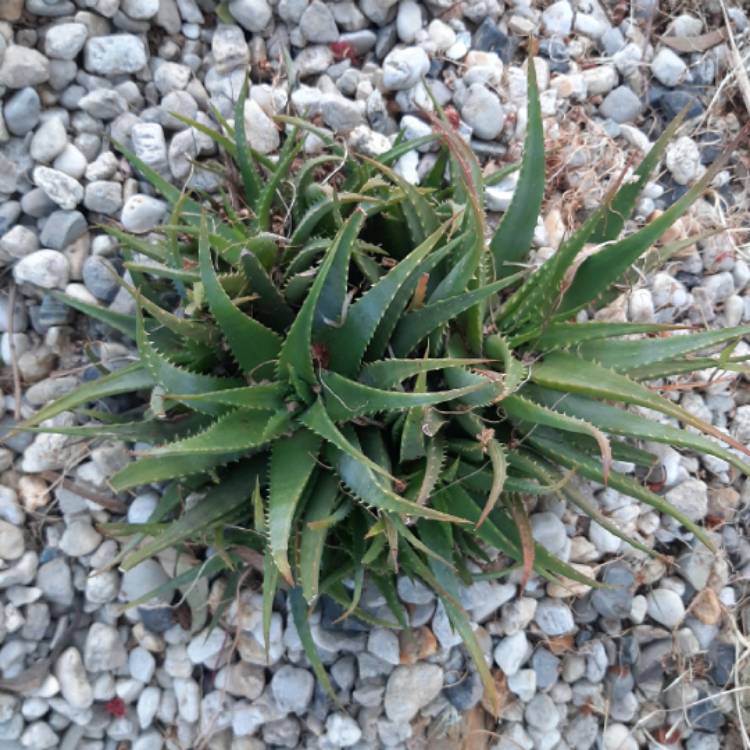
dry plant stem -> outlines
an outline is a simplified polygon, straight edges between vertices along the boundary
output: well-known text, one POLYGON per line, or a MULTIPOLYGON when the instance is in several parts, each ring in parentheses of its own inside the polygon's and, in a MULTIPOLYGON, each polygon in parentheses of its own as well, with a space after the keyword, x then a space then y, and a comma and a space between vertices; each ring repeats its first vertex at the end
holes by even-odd
POLYGON ((45 471, 40 473, 41 478, 54 483, 58 483, 65 489, 81 496, 101 506, 106 509, 116 513, 124 514, 128 511, 126 504, 114 498, 111 498, 88 489, 52 471, 45 471))
POLYGON ((729 44, 735 73, 740 91, 748 114, 750 114, 750 78, 743 64, 742 58, 738 49, 724 0, 720 0, 722 11, 728 34, 729 44))
POLYGON ((21 418, 21 406, 22 392, 20 376, 17 360, 15 342, 15 314, 16 286, 14 282, 11 282, 9 292, 9 306, 10 310, 9 321, 9 329, 10 331, 9 342, 14 393, 14 419, 18 422, 21 418))

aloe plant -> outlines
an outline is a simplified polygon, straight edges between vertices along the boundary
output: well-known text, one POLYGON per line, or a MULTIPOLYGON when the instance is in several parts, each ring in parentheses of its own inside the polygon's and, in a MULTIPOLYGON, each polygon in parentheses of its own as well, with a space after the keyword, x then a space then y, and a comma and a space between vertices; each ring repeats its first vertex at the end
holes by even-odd
POLYGON ((630 212, 681 119, 674 120, 636 171, 537 269, 526 262, 545 191, 543 128, 533 64, 528 67, 528 128, 515 198, 492 234, 482 205, 486 179, 469 147, 440 115, 432 118, 433 136, 397 145, 376 159, 349 153, 309 123, 279 116, 288 133, 277 162, 258 155, 247 146, 242 117, 246 88, 237 102, 234 124, 224 121, 220 132, 186 119, 215 139, 228 159, 227 188, 221 200, 183 194, 124 148, 134 168, 174 206, 159 241, 140 239, 112 228, 127 257, 138 311, 134 319, 69 299, 70 305, 113 326, 136 342, 139 358, 43 408, 24 426, 95 438, 112 436, 151 445, 111 479, 117 492, 147 484, 165 485, 164 499, 147 525, 113 525, 113 532, 135 534, 121 561, 126 569, 167 547, 189 543, 211 546, 211 562, 181 576, 165 588, 224 571, 233 592, 250 560, 262 572, 266 634, 276 589, 287 589, 291 612, 316 674, 328 686, 305 614, 324 593, 362 621, 384 624, 359 604, 366 575, 381 589, 397 627, 408 627, 408 617, 394 592, 397 572, 419 579, 435 590, 491 693, 493 682, 459 598, 459 585, 471 582, 495 550, 506 563, 483 575, 501 576, 518 569, 524 583, 532 571, 547 579, 595 583, 533 541, 527 514, 528 500, 552 493, 573 503, 614 534, 626 538, 567 481, 572 473, 622 492, 672 517, 710 547, 706 532, 649 488, 615 469, 615 460, 650 467, 656 459, 638 444, 645 440, 718 456, 745 473, 747 449, 642 382, 709 366, 741 368, 730 346, 750 331, 750 327, 692 333, 666 325, 575 321, 577 312, 602 305, 618 281, 707 187, 725 161, 719 159, 686 195, 644 227, 620 237, 630 212), (141 407, 122 418, 66 428, 47 428, 41 423, 55 415, 123 392, 141 394, 141 407), (404 153, 433 139, 441 146, 435 167, 418 188, 404 181, 390 166, 404 153), (313 131, 328 144, 325 154, 300 161, 303 131, 313 131), (670 419, 651 420, 628 409, 640 406, 670 419), (581 251, 592 242, 600 248, 580 263, 581 251), (181 513, 186 493, 203 497, 181 513))

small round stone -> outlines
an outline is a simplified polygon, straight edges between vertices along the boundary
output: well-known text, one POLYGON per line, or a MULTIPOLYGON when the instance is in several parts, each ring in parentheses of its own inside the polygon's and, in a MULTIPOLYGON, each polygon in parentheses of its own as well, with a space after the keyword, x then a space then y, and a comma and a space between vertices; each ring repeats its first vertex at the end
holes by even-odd
POLYGON ((165 216, 167 209, 167 204, 162 200, 143 194, 136 194, 129 198, 122 209, 121 222, 125 230, 135 233, 140 234, 150 231, 157 227, 165 216))
POLYGON ((669 628, 675 628, 681 623, 685 615, 685 608, 681 598, 676 592, 666 588, 658 588, 651 592, 647 596, 647 611, 648 615, 661 624, 669 628))
POLYGON ((391 674, 387 683, 384 703, 386 715, 392 722, 410 722, 420 709, 432 701, 440 692, 443 686, 444 672, 439 666, 422 662, 411 666, 399 666, 391 674))
POLYGON ((84 192, 83 186, 76 180, 63 172, 47 167, 40 166, 35 168, 33 172, 33 178, 36 185, 42 189, 49 199, 63 209, 69 210, 73 209, 83 200, 84 192))
POLYGON ((73 60, 82 49, 88 36, 88 29, 84 23, 63 23, 50 27, 45 36, 45 53, 48 57, 61 60, 73 60))
POLYGON ((356 721, 346 714, 339 712, 329 715, 326 721, 326 738, 334 747, 350 747, 357 744, 362 736, 362 732, 356 721))
POLYGON ((121 7, 122 11, 132 18, 138 20, 146 20, 155 16, 159 11, 159 0, 121 0, 121 7))
POLYGON ((65 148, 68 142, 67 132, 61 117, 50 117, 35 132, 30 144, 29 153, 36 162, 49 163, 59 155, 65 148))
POLYGON ((284 665, 276 672, 271 680, 270 686, 273 695, 280 708, 284 711, 301 715, 305 712, 312 698, 315 681, 312 674, 307 670, 288 665, 284 665))
POLYGON ((637 741, 633 736, 630 728, 624 724, 618 723, 609 723, 605 729, 602 736, 602 746, 603 750, 638 750, 639 746, 637 741))
POLYGON ((481 83, 472 83, 461 107, 461 115, 467 124, 471 126, 476 136, 481 139, 491 140, 497 137, 502 131, 505 121, 505 113, 498 97, 481 83))
POLYGON ((20 283, 26 282, 45 289, 55 288, 62 289, 68 284, 70 270, 68 258, 59 251, 50 249, 41 249, 22 258, 13 268, 13 274, 16 281, 20 283))
MULTIPOLYGON (((2 114, 8 131, 13 135, 22 136, 34 129, 39 120, 41 109, 41 101, 35 89, 30 87, 26 87, 10 96, 4 103, 2 114)), ((0 161, 0 170, 5 171, 11 167, 4 168, 0 161)))
POLYGON ((4 520, 0 520, 0 558, 7 560, 14 560, 20 557, 24 552, 25 547, 23 533, 18 527, 4 520))
POLYGON ((79 519, 73 519, 67 526, 60 540, 59 548, 66 554, 72 557, 80 557, 91 553, 97 548, 102 538, 100 534, 96 531, 88 520, 79 519))
POLYGON ((55 674, 59 683, 62 696, 74 709, 88 709, 94 701, 93 691, 86 674, 80 654, 77 648, 71 646, 60 654, 55 665, 55 674))
POLYGON ((549 696, 545 694, 537 694, 527 705, 524 712, 524 716, 527 723, 535 729, 545 732, 551 732, 556 728, 560 721, 560 715, 555 704, 549 696))
POLYGON ((265 30, 272 18, 272 12, 270 7, 266 0, 231 0, 228 7, 231 15, 241 26, 251 32, 261 32, 265 30))
POLYGON ((422 77, 426 75, 430 66, 430 61, 425 51, 419 47, 408 47, 395 49, 387 55, 383 62, 383 84, 387 89, 396 90, 408 89, 420 81, 422 77))
POLYGON ((46 57, 36 50, 25 46, 11 44, 0 58, 0 85, 13 89, 19 89, 38 85, 47 81, 49 77, 49 62, 46 57))

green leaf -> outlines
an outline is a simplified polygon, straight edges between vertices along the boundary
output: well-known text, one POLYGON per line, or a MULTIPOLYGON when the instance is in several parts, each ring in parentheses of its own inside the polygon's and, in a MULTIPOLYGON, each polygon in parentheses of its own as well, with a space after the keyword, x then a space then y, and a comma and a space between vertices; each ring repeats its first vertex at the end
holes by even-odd
POLYGON ((389 480, 393 479, 390 473, 369 458, 340 431, 328 414, 322 401, 319 397, 306 412, 300 416, 299 421, 309 429, 329 443, 365 464, 374 471, 381 474, 389 480))
POLYGON ((635 380, 641 381, 646 380, 653 380, 667 376, 694 372, 707 369, 716 369, 742 373, 746 377, 750 375, 750 371, 746 365, 742 364, 748 360, 748 354, 735 357, 730 357, 728 361, 720 361, 714 357, 693 357, 686 359, 670 359, 651 365, 634 368, 628 371, 628 375, 635 380))
POLYGON ((573 235, 563 242, 556 252, 513 293, 501 308, 496 320, 497 324, 504 324, 505 329, 517 330, 531 323, 536 327, 541 322, 545 322, 552 311, 558 307, 565 274, 588 241, 604 209, 600 206, 573 235))
POLYGON ((244 273, 250 284, 250 291, 258 298, 253 300, 253 312, 260 322, 279 333, 283 333, 294 319, 294 314, 291 308, 287 305, 278 289, 269 276, 256 254, 251 252, 247 252, 242 254, 240 259, 244 273))
POLYGON ((599 223, 592 234, 591 241, 598 244, 613 241, 619 236, 627 219, 631 216, 639 196, 683 121, 687 111, 684 110, 667 125, 659 138, 642 160, 631 179, 626 180, 607 208, 599 223))
POLYGON ((199 242, 199 252, 200 272, 208 303, 224 336, 227 340, 234 358, 244 371, 259 376, 258 369, 271 362, 278 356, 282 340, 276 333, 245 314, 235 306, 221 285, 214 270, 210 255, 207 223, 202 221, 199 242))
POLYGON ((370 571, 370 577, 386 601, 386 603, 401 628, 406 630, 409 626, 406 611, 397 594, 397 590, 392 576, 380 575, 370 571))
POLYGON ((432 494, 440 479, 440 474, 444 464, 446 453, 445 442, 438 436, 427 441, 426 452, 426 457, 423 475, 415 501, 419 505, 425 505, 432 494))
POLYGON ((750 334, 750 326, 735 327, 689 334, 676 334, 666 337, 651 338, 634 340, 614 341, 608 339, 585 342, 575 348, 576 354, 584 359, 604 364, 609 368, 618 372, 627 373, 634 369, 644 367, 670 359, 682 359, 686 355, 714 348, 728 341, 735 339, 739 340, 750 334))
POLYGON ((510 282, 506 279, 502 279, 493 283, 459 295, 442 300, 406 314, 397 325, 392 341, 393 349, 397 356, 405 356, 415 348, 425 337, 477 303, 487 299, 507 286, 510 282))
POLYGON ((257 204, 257 220, 259 228, 264 231, 268 230, 271 225, 273 203, 277 196, 277 191, 283 179, 287 177, 293 162, 303 145, 303 139, 297 137, 296 129, 286 137, 279 155, 278 163, 262 189, 257 204))
POLYGON ((419 149, 420 147, 434 143, 438 138, 437 134, 431 134, 403 141, 391 147, 392 148, 376 157, 375 160, 383 164, 390 164, 396 161, 403 155, 413 150, 419 149))
POLYGON ((750 464, 741 460, 732 452, 724 449, 715 442, 698 433, 679 429, 609 405, 601 402, 571 394, 561 395, 557 392, 528 385, 524 390, 524 395, 551 408, 574 417, 585 420, 608 433, 643 440, 661 443, 715 456, 726 461, 744 473, 750 476, 750 464))
POLYGON ((560 497, 565 496, 584 513, 601 526, 617 537, 639 550, 650 556, 658 555, 655 551, 625 533, 607 517, 602 514, 585 496, 559 473, 546 463, 542 466, 539 461, 529 455, 515 452, 513 457, 515 466, 522 465, 525 470, 546 483, 559 487, 556 493, 560 497))
MULTIPOLYGON (((210 345, 216 343, 216 334, 215 329, 204 321, 200 322, 179 317, 165 310, 146 297, 137 290, 118 277, 118 283, 129 292, 138 305, 145 310, 161 325, 179 336, 200 343, 210 345)), ((134 323, 132 316, 126 316, 130 322, 134 323)))
POLYGON ((356 373, 360 363, 377 329, 390 305, 424 259, 443 237, 449 226, 449 221, 428 237, 403 260, 396 265, 378 282, 348 308, 343 325, 328 336, 329 342, 331 368, 342 374, 351 376, 356 373))
POLYGON ((142 364, 137 362, 110 373, 80 386, 72 392, 48 404, 18 426, 19 430, 34 426, 63 412, 73 410, 86 403, 99 400, 107 397, 154 387, 154 379, 147 369, 142 364))
MULTIPOLYGON (((613 470, 608 477, 609 486, 622 493, 640 500, 660 512, 672 517, 693 533, 706 546, 713 551, 715 548, 705 531, 689 518, 672 506, 663 498, 652 492, 634 480, 613 470)), ((580 472, 585 478, 600 482, 604 480, 599 462, 565 443, 545 439, 533 434, 528 437, 530 444, 551 460, 580 472)))
POLYGON ((492 466, 492 484, 485 505, 477 522, 477 528, 482 525, 493 510, 504 488, 507 477, 507 463, 505 450, 497 440, 491 439, 487 446, 487 450, 492 466))
POLYGON ((165 549, 174 547, 183 541, 207 532, 213 526, 233 516, 243 508, 246 508, 253 488, 263 465, 258 461, 242 462, 223 474, 221 483, 208 490, 204 498, 187 510, 176 520, 165 526, 164 531, 155 538, 147 542, 124 561, 123 568, 128 570, 165 549))
POLYGON ((509 341, 511 347, 515 348, 527 342, 533 342, 535 348, 544 350, 549 349, 563 349, 578 345, 588 341, 613 338, 638 334, 651 334, 684 329, 684 326, 665 325, 661 324, 615 323, 595 321, 580 323, 567 323, 559 322, 551 324, 543 330, 539 329, 511 337, 509 341))
POLYGON ((172 419, 151 419, 134 422, 93 423, 63 427, 36 427, 24 428, 31 432, 63 434, 80 437, 114 437, 132 442, 140 441, 148 443, 160 443, 179 438, 203 428, 211 421, 209 416, 197 413, 187 415, 180 415, 172 419))
POLYGON ((277 411, 284 407, 285 388, 279 383, 264 383, 255 385, 237 388, 232 388, 195 394, 166 394, 165 398, 179 401, 190 406, 192 401, 198 401, 204 404, 232 406, 244 409, 253 409, 277 411))
POLYGON ((334 450, 329 450, 331 461, 335 464, 337 472, 341 479, 360 500, 381 510, 451 522, 463 522, 454 516, 433 509, 429 507, 422 507, 396 494, 379 483, 374 474, 366 465, 342 451, 334 450))
POLYGON ((119 492, 125 489, 175 479, 182 479, 212 471, 240 459, 245 453, 244 451, 217 455, 182 455, 166 457, 145 457, 128 464, 113 476, 110 483, 115 492, 119 492))
POLYGON ((460 243, 460 238, 456 238, 444 246, 430 253, 413 272, 397 292, 380 321, 365 354, 365 359, 374 360, 384 357, 391 342, 392 335, 406 308, 409 303, 418 284, 425 275, 429 275, 447 257, 451 250, 460 243))
POLYGON ((457 399, 475 392, 485 387, 486 381, 459 388, 442 391, 423 393, 381 390, 353 381, 331 372, 322 372, 320 376, 327 410, 333 421, 350 420, 357 417, 384 411, 404 410, 416 407, 434 406, 438 404, 457 399))
POLYGON ((403 380, 421 373, 450 368, 479 366, 487 363, 491 360, 476 358, 463 357, 429 358, 425 357, 417 359, 390 359, 373 362, 365 365, 362 371, 361 380, 366 384, 374 387, 386 389, 400 384, 403 380))
POLYGON ((294 248, 300 248, 312 236, 318 226, 328 215, 332 213, 337 206, 336 198, 328 197, 313 203, 296 224, 289 241, 289 249, 287 255, 291 254, 294 248))
POLYGON ((337 698, 314 643, 307 615, 307 610, 302 589, 294 586, 289 593, 289 603, 295 627, 302 643, 307 658, 319 682, 332 699, 337 703, 337 698))
POLYGON ((272 413, 268 411, 237 409, 219 417, 206 429, 187 438, 152 449, 150 455, 155 458, 171 456, 200 455, 208 455, 238 452, 260 447, 282 431, 278 429, 268 434, 268 428, 271 421, 272 413))
POLYGON ((211 127, 193 118, 188 117, 178 112, 174 111, 169 113, 176 119, 189 127, 198 131, 211 138, 218 147, 229 155, 234 160, 238 160, 238 156, 237 147, 230 137, 211 127))
POLYGON ((592 363, 582 364, 581 360, 571 355, 558 352, 550 355, 532 369, 531 378, 533 382, 554 390, 580 394, 586 396, 647 407, 673 417, 719 440, 750 456, 750 450, 733 438, 699 419, 676 404, 660 397, 642 385, 620 374, 611 371, 592 363))
MULTIPOLYGON (((431 556, 428 564, 440 586, 449 593, 450 597, 441 597, 445 609, 451 623, 461 637, 479 674, 487 695, 492 697, 495 703, 498 699, 494 680, 490 672, 483 653, 466 613, 460 606, 456 606, 455 602, 459 597, 459 586, 454 572, 445 563, 431 556)), ((421 520, 418 525, 419 534, 426 546, 435 551, 440 557, 449 559, 452 555, 451 528, 433 522, 421 520)))
POLYGON ((504 337, 498 334, 494 334, 487 337, 484 345, 487 356, 503 363, 503 370, 505 377, 503 388, 503 394, 514 393, 528 377, 528 368, 519 360, 515 357, 513 349, 504 337))
POLYGON ((578 269, 560 304, 558 311, 560 315, 568 316, 596 299, 598 295, 610 288, 613 283, 677 221, 703 193, 726 163, 732 152, 731 145, 706 171, 690 190, 677 200, 658 217, 638 231, 616 242, 605 246, 598 252, 585 259, 578 269))
POLYGON ((234 108, 234 132, 236 147, 236 160, 242 180, 247 206, 253 211, 257 211, 259 198, 262 190, 262 180, 246 140, 244 109, 247 98, 249 80, 247 74, 234 108))
POLYGON ((559 431, 570 432, 587 435, 595 440, 599 446, 604 482, 606 484, 612 461, 611 447, 607 438, 600 429, 580 418, 561 413, 518 395, 513 395, 505 398, 501 407, 510 418, 523 421, 527 430, 532 431, 538 425, 543 425, 559 431))
POLYGON ((314 314, 326 279, 330 270, 340 256, 349 257, 352 246, 364 222, 365 215, 359 211, 355 211, 342 228, 328 251, 302 307, 290 329, 281 349, 278 366, 280 375, 285 378, 295 376, 308 385, 313 385, 315 381, 315 374, 312 355, 312 331, 314 314))
POLYGON ((175 269, 161 264, 153 263, 145 263, 127 262, 123 265, 129 270, 142 276, 147 275, 155 276, 159 278, 164 278, 188 284, 193 284, 200 281, 200 276, 196 272, 179 269, 175 269))
POLYGON ((151 259, 162 263, 167 261, 167 254, 164 248, 164 241, 157 242, 138 237, 122 230, 118 227, 113 225, 104 225, 100 228, 111 236, 118 240, 120 244, 151 259))
POLYGON ((491 241, 490 248, 494 263, 496 278, 502 278, 517 270, 516 265, 524 259, 530 248, 543 200, 545 184, 545 159, 544 134, 539 94, 533 57, 529 56, 529 63, 527 67, 528 90, 527 95, 527 131, 521 168, 517 185, 509 207, 491 241))
MULTIPOLYGON (((408 410, 401 430, 400 451, 400 459, 401 463, 420 458, 426 455, 425 436, 422 427, 425 415, 425 407, 416 407, 408 410)), ((413 393, 427 393, 427 381, 426 372, 422 372, 416 377, 413 393)))
POLYGON ((317 459, 322 441, 316 434, 305 429, 300 429, 290 437, 275 442, 272 447, 270 466, 270 483, 268 507, 268 522, 269 544, 273 559, 281 575, 290 585, 294 585, 292 573, 288 558, 288 545, 294 516, 304 489, 318 464, 317 459))
POLYGON ((327 535, 330 529, 329 525, 313 525, 319 521, 325 519, 331 515, 336 500, 339 495, 337 482, 333 474, 321 474, 308 500, 301 537, 300 552, 299 574, 304 597, 310 605, 318 598, 320 573, 327 535))
MULTIPOLYGON (((159 385, 167 392, 198 395, 204 392, 211 392, 227 388, 235 388, 241 385, 241 381, 197 373, 182 368, 172 363, 157 350, 149 340, 144 331, 142 318, 139 310, 136 317, 137 337, 137 342, 142 361, 148 369, 155 384, 159 385)), ((224 411, 223 408, 209 402, 204 403, 199 400, 195 400, 190 403, 191 408, 211 414, 218 414, 224 411)))
POLYGON ((420 191, 380 161, 362 156, 363 161, 382 173, 398 186, 404 194, 404 200, 400 203, 413 244, 422 244, 426 238, 437 230, 439 226, 439 220, 431 204, 420 191))
POLYGON ((124 334, 131 339, 135 339, 135 322, 132 316, 119 313, 98 305, 84 302, 63 292, 52 290, 52 297, 75 309, 87 316, 104 323, 124 334))

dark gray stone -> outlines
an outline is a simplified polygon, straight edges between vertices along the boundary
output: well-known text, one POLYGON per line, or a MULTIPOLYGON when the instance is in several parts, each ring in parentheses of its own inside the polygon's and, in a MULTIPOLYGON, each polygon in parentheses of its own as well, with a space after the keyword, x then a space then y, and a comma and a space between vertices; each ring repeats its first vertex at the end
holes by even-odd
POLYGON ((617 563, 606 567, 602 580, 603 583, 613 588, 601 588, 594 591, 591 596, 591 603, 594 609, 603 617, 610 619, 621 619, 626 617, 630 614, 633 598, 634 577, 628 566, 617 563))
POLYGON ((712 700, 704 700, 709 697, 705 692, 700 691, 698 695, 698 699, 688 710, 688 718, 694 728, 708 732, 718 732, 725 723, 725 717, 714 704, 712 700))
POLYGON ((472 670, 464 676, 456 683, 444 688, 443 693, 450 703, 459 711, 466 711, 475 707, 481 699, 483 692, 483 688, 480 677, 477 671, 472 670))
POLYGON ((550 688, 558 681, 561 668, 561 660, 544 648, 539 648, 534 653, 531 660, 531 665, 536 675, 537 687, 541 692, 550 688))
POLYGON ((21 453, 33 442, 34 436, 32 433, 24 432, 18 432, 12 435, 8 435, 16 426, 16 422, 10 415, 0 418, 0 441, 4 447, 6 447, 17 453, 21 453))
POLYGON ((60 210, 53 212, 49 215, 40 235, 40 240, 42 247, 61 250, 82 236, 87 230, 87 221, 81 212, 74 210, 60 210))
POLYGON ((365 623, 355 617, 350 616, 340 621, 341 616, 345 611, 340 605, 328 596, 323 596, 321 599, 321 626, 325 629, 336 632, 369 632, 371 628, 365 623))
POLYGON ((670 121, 676 117, 685 107, 689 105, 687 114, 687 118, 690 119, 701 116, 705 110, 704 105, 699 97, 700 93, 700 89, 692 89, 685 87, 680 87, 670 90, 664 89, 656 102, 658 108, 666 120, 670 121))
POLYGON ((472 49, 484 51, 495 52, 502 59, 505 64, 509 64, 518 45, 518 42, 501 31, 496 24, 491 18, 487 17, 484 20, 475 31, 472 42, 472 49))
POLYGON ((98 299, 107 303, 112 301, 120 288, 117 272, 113 264, 103 257, 94 255, 87 258, 83 265, 82 272, 83 281, 87 289, 98 299))
POLYGON ((38 309, 36 323, 43 331, 53 326, 68 325, 73 319, 73 309, 49 294, 45 294, 38 309))
POLYGON ((166 606, 160 606, 156 607, 139 607, 138 612, 145 627, 152 632, 157 633, 162 633, 170 629, 175 623, 173 612, 173 608, 166 606))
POLYGON ((608 673, 605 682, 612 700, 618 700, 633 690, 635 683, 632 672, 629 668, 622 666, 612 668, 608 673))
POLYGON ((709 648, 708 657, 711 665, 710 676, 715 685, 723 688, 730 682, 736 661, 736 654, 734 645, 715 640, 709 648))

